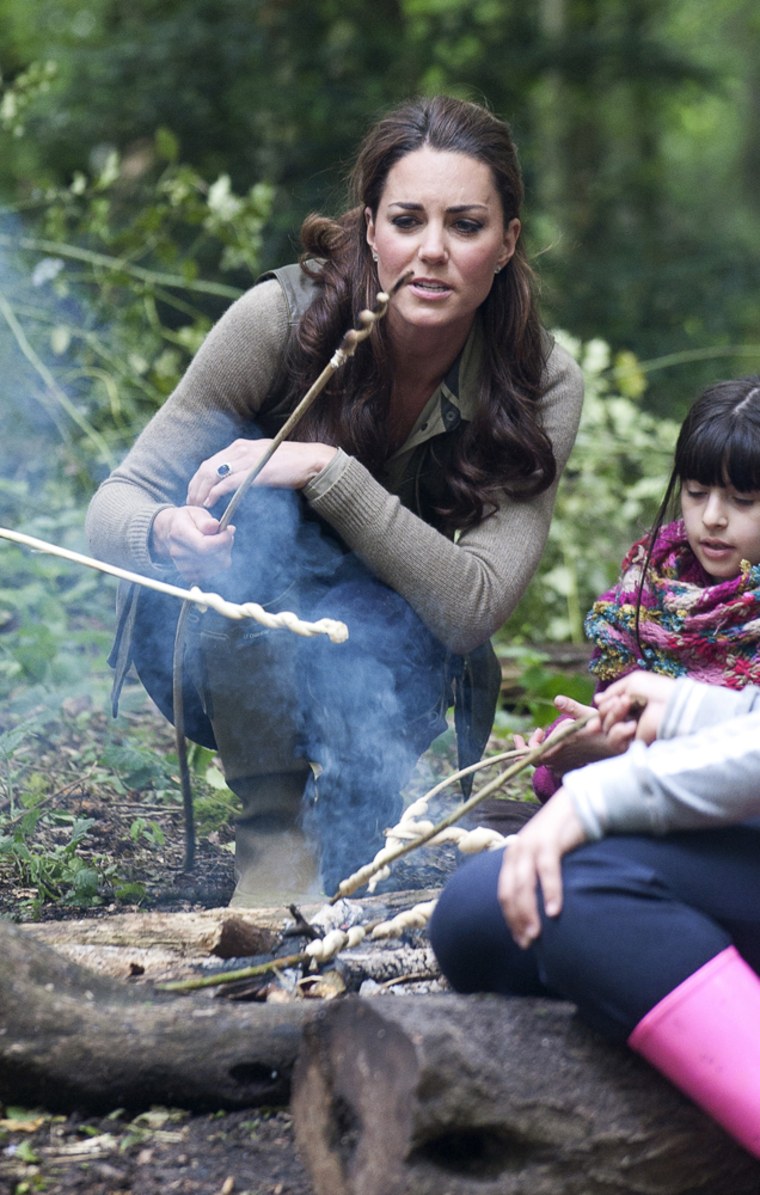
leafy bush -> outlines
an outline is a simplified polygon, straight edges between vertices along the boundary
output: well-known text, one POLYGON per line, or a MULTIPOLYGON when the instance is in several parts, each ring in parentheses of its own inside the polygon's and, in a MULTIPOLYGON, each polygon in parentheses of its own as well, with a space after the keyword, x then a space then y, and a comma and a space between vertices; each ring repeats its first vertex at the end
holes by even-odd
POLYGON ((597 596, 616 579, 621 560, 631 543, 645 532, 652 521, 666 486, 679 426, 675 421, 653 417, 640 403, 646 386, 639 365, 629 353, 613 357, 610 347, 598 339, 584 344, 559 331, 556 336, 582 365, 585 382, 585 398, 580 430, 560 485, 557 502, 541 567, 514 616, 508 621, 501 635, 507 642, 583 642, 583 618, 597 596))
MULTIPOLYGON (((22 391, 4 415, 5 449, 11 459, 23 461, 30 427, 47 439, 57 466, 82 493, 115 464, 143 424, 173 388, 216 317, 258 275, 262 235, 271 210, 272 188, 262 180, 242 195, 235 194, 226 173, 210 180, 179 160, 177 141, 168 130, 159 129, 151 141, 140 142, 125 158, 106 150, 88 172, 78 171, 67 186, 31 186, 25 198, 0 212, 0 271, 7 284, 0 288, 0 361, 13 363, 15 388, 22 391)), ((0 93, 0 132, 24 138, 23 116, 36 93, 49 85, 51 67, 26 72, 0 93)), ((20 473, 35 478, 36 457, 20 473)))

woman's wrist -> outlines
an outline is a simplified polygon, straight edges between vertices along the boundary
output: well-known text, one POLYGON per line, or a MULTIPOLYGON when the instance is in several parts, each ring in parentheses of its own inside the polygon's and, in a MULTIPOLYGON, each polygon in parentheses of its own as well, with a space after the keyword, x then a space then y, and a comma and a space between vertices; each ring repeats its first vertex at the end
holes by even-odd
POLYGON ((148 546, 150 557, 156 563, 165 563, 170 560, 169 541, 171 530, 176 508, 172 507, 165 507, 159 510, 152 522, 148 546))
POLYGON ((311 482, 331 463, 338 451, 336 447, 318 442, 310 445, 311 451, 306 465, 302 488, 306 486, 311 482))

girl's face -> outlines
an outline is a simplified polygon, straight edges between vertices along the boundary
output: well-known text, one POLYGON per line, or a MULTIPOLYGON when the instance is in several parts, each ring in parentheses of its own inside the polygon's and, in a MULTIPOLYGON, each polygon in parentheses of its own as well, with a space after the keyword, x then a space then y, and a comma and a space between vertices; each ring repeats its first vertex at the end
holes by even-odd
POLYGON ((387 290, 405 271, 412 270, 412 279, 395 297, 388 316, 391 328, 442 329, 448 338, 465 340, 477 309, 490 292, 495 273, 513 257, 520 230, 520 221, 513 218, 505 228, 503 207, 488 166, 468 155, 423 147, 404 156, 389 171, 375 218, 369 208, 365 210, 367 242, 376 254, 380 285, 387 290))
POLYGON ((681 509, 690 546, 708 575, 717 581, 739 576, 741 560, 746 560, 752 565, 760 563, 760 491, 740 492, 729 486, 704 486, 696 482, 684 480, 681 491, 681 509))

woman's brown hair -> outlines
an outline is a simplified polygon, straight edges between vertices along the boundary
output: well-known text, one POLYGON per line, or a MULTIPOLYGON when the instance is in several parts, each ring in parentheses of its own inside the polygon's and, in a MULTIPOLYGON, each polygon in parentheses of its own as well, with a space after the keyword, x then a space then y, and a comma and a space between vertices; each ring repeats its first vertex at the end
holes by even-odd
MULTIPOLYGON (((386 114, 371 128, 360 147, 350 177, 351 207, 337 220, 311 214, 302 226, 303 265, 319 281, 319 291, 293 337, 288 365, 295 395, 306 390, 362 307, 371 306, 380 285, 365 235, 365 209, 376 215, 390 169, 402 157, 423 147, 468 155, 488 165, 501 200, 505 226, 520 215, 524 185, 509 126, 480 105, 444 96, 413 100, 386 114)), ((523 497, 538 494, 553 483, 557 471, 552 447, 536 416, 546 349, 534 292, 534 278, 521 237, 512 258, 497 275, 480 311, 484 335, 484 348, 477 413, 472 422, 462 424, 446 462, 447 496, 437 511, 439 524, 449 531, 475 526, 496 507, 503 492, 523 497)), ((347 364, 300 425, 299 438, 340 445, 378 476, 388 455, 388 404, 393 378, 383 322, 347 364)))

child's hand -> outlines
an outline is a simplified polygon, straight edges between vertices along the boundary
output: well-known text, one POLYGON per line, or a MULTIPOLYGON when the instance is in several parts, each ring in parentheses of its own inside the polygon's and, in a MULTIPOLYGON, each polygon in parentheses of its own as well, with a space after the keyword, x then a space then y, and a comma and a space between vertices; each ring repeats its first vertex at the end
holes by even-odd
POLYGON ((657 736, 665 707, 671 696, 675 683, 674 679, 644 671, 635 671, 615 682, 595 699, 603 730, 610 738, 627 736, 629 743, 636 737, 650 744, 657 736))
POLYGON ((539 727, 532 732, 527 742, 522 735, 518 734, 513 735, 514 746, 520 750, 529 750, 541 745, 544 741, 546 734, 545 729, 539 727))
POLYGON ((557 917, 562 907, 561 858, 585 841, 586 835, 566 790, 560 789, 550 800, 515 836, 505 850, 498 883, 498 898, 504 917, 517 944, 526 949, 541 933, 541 923, 537 902, 537 887, 540 883, 547 917, 557 917))
MULTIPOLYGON (((611 721, 605 727, 600 716, 596 716, 574 735, 564 740, 553 750, 550 745, 552 737, 568 718, 575 719, 596 713, 595 707, 585 705, 565 695, 558 695, 553 701, 561 716, 549 728, 535 730, 526 744, 529 748, 545 742, 548 748, 538 767, 547 767, 556 777, 558 782, 565 773, 590 763, 624 753, 628 748, 636 733, 636 723, 611 721)), ((514 736, 515 744, 519 747, 526 746, 525 741, 519 736, 514 736)))

